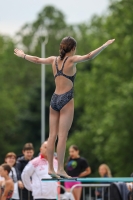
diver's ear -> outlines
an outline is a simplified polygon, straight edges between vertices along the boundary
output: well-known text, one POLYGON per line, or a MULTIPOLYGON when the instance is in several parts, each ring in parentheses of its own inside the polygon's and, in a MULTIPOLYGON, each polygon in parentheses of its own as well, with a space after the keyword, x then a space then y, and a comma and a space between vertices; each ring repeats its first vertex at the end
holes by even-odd
POLYGON ((74 47, 73 46, 72 51, 75 51, 76 47, 74 47))

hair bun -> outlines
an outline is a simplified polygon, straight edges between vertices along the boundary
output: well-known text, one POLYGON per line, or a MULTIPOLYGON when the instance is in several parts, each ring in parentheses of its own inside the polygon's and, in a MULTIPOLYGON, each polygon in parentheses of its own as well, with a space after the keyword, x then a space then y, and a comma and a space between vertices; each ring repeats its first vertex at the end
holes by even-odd
POLYGON ((60 59, 63 60, 63 58, 64 58, 66 53, 64 49, 63 48, 60 52, 60 59))

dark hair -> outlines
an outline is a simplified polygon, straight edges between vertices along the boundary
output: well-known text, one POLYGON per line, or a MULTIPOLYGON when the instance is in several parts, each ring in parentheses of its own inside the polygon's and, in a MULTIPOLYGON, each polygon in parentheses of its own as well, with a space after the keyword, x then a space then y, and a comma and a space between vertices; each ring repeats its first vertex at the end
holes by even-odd
POLYGON ((63 60, 63 58, 64 58, 66 53, 70 52, 72 49, 72 48, 76 47, 76 43, 77 44, 75 39, 72 37, 68 36, 68 37, 63 38, 60 44, 60 48, 59 51, 60 55, 60 59, 63 60))
MULTIPOLYGON (((72 145, 68 148, 70 149, 71 148, 75 150, 75 151, 79 151, 79 149, 76 145, 72 145)), ((70 161, 71 157, 69 156, 65 165, 70 161)))
POLYGON ((13 166, 17 163, 16 162, 17 157, 15 153, 14 152, 10 152, 6 154, 5 159, 5 163, 7 163, 6 160, 6 158, 9 158, 14 157, 15 158, 15 162, 13 166))
POLYGON ((33 144, 31 143, 26 143, 23 148, 23 151, 30 150, 34 150, 33 144))
POLYGON ((3 167, 3 169, 7 171, 8 173, 9 174, 11 170, 11 167, 7 164, 5 163, 0 166, 3 167))
POLYGON ((70 148, 72 148, 76 151, 79 151, 79 148, 75 145, 71 145, 70 148))
POLYGON ((6 154, 5 159, 9 157, 14 157, 16 160, 17 157, 15 153, 14 152, 10 152, 6 154))

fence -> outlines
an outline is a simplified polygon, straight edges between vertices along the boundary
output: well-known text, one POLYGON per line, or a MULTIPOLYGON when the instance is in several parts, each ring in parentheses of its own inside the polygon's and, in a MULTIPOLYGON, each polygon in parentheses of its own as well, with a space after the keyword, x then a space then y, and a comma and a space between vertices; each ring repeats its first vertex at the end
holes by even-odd
POLYGON ((77 187, 81 186, 82 188, 83 189, 81 198, 84 200, 96 200, 100 199, 98 200, 102 199, 102 200, 106 199, 111 200, 107 197, 110 197, 110 184, 79 184, 75 185, 71 188, 70 193, 73 193, 73 190, 77 187), (89 191, 85 191, 85 188, 89 189, 87 190, 89 191), (99 195, 96 194, 100 193, 99 194, 99 195))
MULTIPOLYGON (((70 194, 72 194, 74 189, 77 187, 81 186, 82 188, 82 195, 81 200, 125 200, 129 199, 129 196, 130 192, 128 186, 129 184, 132 189, 133 187, 133 178, 127 177, 123 178, 119 178, 119 177, 117 178, 77 178, 77 181, 85 182, 81 184, 77 184, 72 187, 70 191, 70 194), (98 192, 100 188, 101 195, 99 198, 97 195, 97 190, 98 192), (85 191, 85 189, 88 189, 88 192, 85 191)), ((72 196, 64 195, 65 196, 61 196, 60 200, 69 200, 73 199, 72 196)), ((67 180, 60 180, 60 182, 69 181, 71 181, 66 179, 67 180)), ((63 188, 66 193, 64 186, 63 188)))
MULTIPOLYGON (((56 198, 59 200, 74 200, 73 194, 73 190, 77 187, 82 187, 82 193, 81 200, 122 200, 126 199, 127 200, 129 195, 128 185, 130 185, 131 188, 133 188, 133 178, 126 177, 124 178, 76 178, 78 179, 76 180, 81 182, 81 184, 77 184, 72 187, 69 193, 67 192, 65 188, 61 183, 66 181, 70 182, 74 180, 65 179, 59 180, 46 179, 42 179, 42 181, 54 181, 59 182, 60 180, 60 184, 57 186, 64 191, 56 198), (99 198, 97 195, 97 190, 98 192, 100 188, 100 191, 101 195, 99 198)), ((22 195, 22 191, 20 194, 20 200, 24 199, 23 198, 22 195)), ((28 196, 26 200, 30 200, 31 199, 29 193, 28 196)))

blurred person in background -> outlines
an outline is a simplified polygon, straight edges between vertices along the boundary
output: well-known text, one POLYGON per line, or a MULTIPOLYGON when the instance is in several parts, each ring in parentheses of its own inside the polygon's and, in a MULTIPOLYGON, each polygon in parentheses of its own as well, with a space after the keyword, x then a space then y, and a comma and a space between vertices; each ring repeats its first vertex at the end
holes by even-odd
MULTIPOLYGON (((46 141, 41 145, 40 150, 40 155, 29 162, 24 169, 22 173, 22 180, 24 184, 24 186, 28 189, 26 190, 32 191, 32 194, 34 198, 34 200, 56 200, 57 198, 57 182, 55 181, 46 182, 48 181, 42 181, 42 179, 51 179, 51 177, 48 173, 48 169, 47 150, 47 141, 46 141)), ((58 165, 57 160, 53 154, 53 156, 54 170, 57 171, 57 169, 58 165)))
POLYGON ((32 143, 26 143, 24 146, 22 152, 23 154, 24 155, 18 158, 16 163, 16 167, 19 173, 19 179, 18 183, 20 190, 19 188, 20 195, 20 199, 23 200, 33 200, 32 193, 25 188, 21 178, 21 175, 25 167, 28 163, 29 161, 33 159, 34 153, 34 148, 32 143))
MULTIPOLYGON (((98 169, 99 175, 103 178, 113 177, 112 176, 111 171, 108 165, 106 164, 101 164, 98 169)), ((107 191, 106 188, 103 188, 99 187, 96 192, 96 195, 99 200, 103 198, 102 197, 103 193, 105 198, 107 195, 106 193, 105 195, 105 191, 107 191)), ((104 182, 105 185, 106 183, 109 184, 109 182, 104 182)))
POLYGON ((108 165, 106 164, 101 164, 98 169, 99 175, 102 177, 112 177, 111 171, 108 165))
POLYGON ((2 178, 0 174, 0 183, 4 180, 3 176, 2 178))
POLYGON ((12 200, 17 200, 21 199, 19 197, 18 182, 19 176, 18 169, 16 167, 16 161, 17 157, 15 153, 14 152, 10 152, 6 154, 5 159, 5 163, 6 163, 11 167, 11 171, 10 171, 9 175, 12 179, 14 183, 14 191, 12 196, 12 200))
MULTIPOLYGON (((110 183, 109 191, 108 188, 105 190, 105 194, 109 194, 105 196, 104 194, 104 200, 133 200, 133 182, 114 182, 110 183)), ((132 177, 133 177, 133 174, 129 175, 132 177)))
MULTIPOLYGON (((4 182, 4 178, 3 177, 2 178, 0 173, 0 188, 1 188, 2 183, 4 182)), ((0 192, 0 196, 1 196, 1 192, 0 192)), ((2 190, 0 189, 0 190, 2 190)))
POLYGON ((3 176, 4 180, 0 182, 0 200, 10 200, 13 194, 14 189, 14 185, 13 181, 9 176, 10 170, 11 172, 11 167, 7 164, 2 164, 0 167, 0 174, 2 178, 3 176))
MULTIPOLYGON (((91 173, 91 169, 86 159, 85 158, 80 156, 78 147, 75 145, 71 145, 69 148, 69 157, 65 166, 66 166, 66 171, 69 176, 73 177, 77 177, 81 178, 86 177, 91 173)), ((82 189, 82 188, 83 187, 79 186, 75 188, 74 187, 73 193, 73 197, 74 195, 75 200, 80 200, 82 189)), ((81 184, 81 182, 77 181, 75 181, 70 182, 65 182, 64 185, 67 191, 70 192, 71 187, 77 184, 81 184)))

